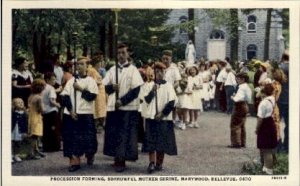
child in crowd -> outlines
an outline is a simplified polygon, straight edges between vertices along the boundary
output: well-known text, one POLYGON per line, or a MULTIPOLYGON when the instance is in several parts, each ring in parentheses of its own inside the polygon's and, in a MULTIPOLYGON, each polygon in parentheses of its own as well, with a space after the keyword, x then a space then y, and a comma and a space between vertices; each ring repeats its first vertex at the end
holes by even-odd
POLYGON ((28 130, 28 120, 25 106, 24 105, 24 101, 20 98, 14 98, 12 101, 12 129, 11 127, 12 133, 12 162, 21 162, 22 160, 17 154, 20 147, 20 143, 27 134, 28 130))
POLYGON ((210 89, 209 82, 210 72, 211 71, 207 70, 207 67, 205 63, 200 63, 199 67, 199 71, 198 75, 202 80, 203 81, 202 86, 200 90, 200 94, 201 98, 200 98, 202 102, 204 111, 206 111, 208 110, 210 106, 209 102, 210 98, 209 93, 210 89))
POLYGON ((192 102, 191 104, 192 85, 193 85, 191 81, 188 81, 188 78, 186 74, 181 74, 182 78, 179 82, 179 86, 176 88, 176 92, 178 97, 177 111, 178 117, 180 121, 178 127, 183 130, 187 129, 186 128, 186 124, 188 123, 188 113, 191 108, 192 102))
POLYGON ((217 67, 214 63, 209 69, 210 74, 209 81, 209 93, 210 103, 210 107, 208 108, 213 109, 215 110, 216 108, 215 98, 216 84, 215 85, 216 77, 217 67))
POLYGON ((164 80, 163 79, 166 66, 162 63, 157 62, 154 66, 155 73, 156 77, 156 82, 150 82, 149 85, 152 84, 152 88, 148 92, 144 92, 144 101, 147 105, 148 109, 144 111, 145 123, 145 137, 143 145, 143 151, 149 153, 149 160, 150 162, 146 172, 151 173, 155 171, 161 171, 164 159, 164 154, 173 155, 177 155, 177 149, 174 130, 174 124, 172 120, 172 110, 174 109, 177 99, 173 86, 164 80))
POLYGON ((263 92, 266 96, 260 103, 258 107, 257 120, 256 135, 257 133, 257 148, 260 149, 260 153, 263 160, 262 159, 263 165, 263 169, 261 170, 267 174, 271 175, 273 174, 274 158, 274 150, 278 144, 276 126, 274 120, 272 116, 274 111, 275 104, 275 99, 273 95, 274 91, 274 87, 270 84, 266 84, 263 89, 263 92))
POLYGON ((239 85, 239 87, 236 94, 230 98, 234 101, 234 103, 233 112, 231 116, 230 128, 231 132, 230 135, 231 141, 231 145, 227 146, 230 148, 245 148, 246 146, 246 131, 245 126, 247 115, 249 110, 248 103, 251 102, 252 93, 251 90, 248 85, 248 81, 249 77, 246 73, 240 73, 236 75, 236 80, 239 85))
POLYGON ((56 82, 56 76, 53 72, 49 72, 44 75, 45 82, 46 80, 46 84, 45 88, 42 93, 43 107, 43 136, 42 140, 43 146, 43 151, 45 152, 49 152, 58 151, 60 148, 60 139, 56 133, 56 130, 58 126, 58 112, 61 106, 60 105, 56 100, 57 96, 54 86, 56 82))
POLYGON ((41 157, 45 157, 45 155, 39 151, 38 146, 38 141, 43 135, 43 124, 42 115, 43 109, 42 98, 41 94, 45 87, 45 81, 42 79, 35 79, 32 84, 31 89, 31 94, 28 100, 28 110, 29 116, 28 120, 29 128, 29 135, 31 138, 31 151, 30 158, 33 159, 40 159, 41 157))
POLYGON ((202 79, 199 75, 198 77, 198 70, 196 66, 193 66, 186 70, 188 70, 188 81, 192 83, 191 105, 191 110, 190 108, 189 113, 190 122, 188 125, 188 127, 193 128, 193 127, 198 128, 199 126, 197 122, 199 111, 203 110, 202 104, 201 95, 200 91, 202 87, 202 79))

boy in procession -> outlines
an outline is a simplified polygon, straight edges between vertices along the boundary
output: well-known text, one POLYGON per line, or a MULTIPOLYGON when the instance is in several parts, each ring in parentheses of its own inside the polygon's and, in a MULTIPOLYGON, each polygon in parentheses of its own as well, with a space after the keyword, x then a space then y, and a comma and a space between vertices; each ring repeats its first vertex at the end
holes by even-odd
POLYGON ((114 157, 114 162, 113 166, 116 172, 123 172, 126 166, 125 163, 126 160, 134 161, 138 159, 137 132, 137 128, 139 120, 138 116, 139 102, 138 96, 140 91, 140 87, 144 82, 137 68, 128 61, 129 57, 128 48, 125 44, 120 44, 118 47, 118 62, 117 71, 119 80, 116 82, 116 66, 111 67, 103 80, 108 97, 107 110, 107 116, 105 128, 104 145, 104 149, 103 154, 114 157), (117 92, 120 97, 115 97, 117 92))
POLYGON ((78 77, 73 77, 66 84, 64 89, 61 94, 63 102, 63 106, 65 106, 64 112, 62 133, 63 143, 63 150, 64 156, 70 158, 70 164, 69 171, 72 172, 77 171, 80 167, 80 158, 84 153, 86 157, 88 165, 92 165, 94 161, 94 155, 97 151, 97 145, 98 145, 96 133, 96 129, 93 116, 94 110, 94 101, 98 93, 98 87, 95 80, 91 77, 87 76, 87 70, 89 59, 86 57, 82 57, 77 60, 76 66, 78 71, 78 77))
POLYGON ((154 66, 155 73, 156 77, 156 82, 152 81, 152 89, 145 91, 141 92, 143 99, 143 103, 147 105, 147 109, 142 110, 144 116, 146 120, 145 133, 145 139, 143 145, 143 152, 149 152, 149 160, 150 162, 146 172, 151 173, 157 171, 161 171, 165 153, 169 155, 177 155, 177 149, 174 130, 174 124, 172 120, 172 111, 175 107, 177 100, 176 94, 174 89, 172 85, 163 79, 166 67, 163 63, 157 62, 154 66))

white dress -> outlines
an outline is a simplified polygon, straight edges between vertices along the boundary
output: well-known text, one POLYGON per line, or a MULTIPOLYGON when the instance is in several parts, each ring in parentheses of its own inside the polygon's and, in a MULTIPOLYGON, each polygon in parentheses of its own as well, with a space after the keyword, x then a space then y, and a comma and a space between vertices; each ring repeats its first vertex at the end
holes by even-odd
POLYGON ((192 88, 191 101, 191 109, 196 110, 201 110, 202 112, 203 108, 201 98, 201 89, 197 89, 196 87, 200 87, 202 84, 202 79, 201 77, 196 75, 195 77, 189 76, 188 78, 188 82, 189 80, 192 84, 193 90, 192 88))
POLYGON ((214 73, 212 76, 212 79, 209 83, 210 88, 209 93, 209 97, 210 99, 214 99, 215 97, 215 91, 216 87, 215 82, 216 76, 214 73))
POLYGON ((210 73, 209 71, 205 71, 203 72, 199 72, 198 76, 201 78, 203 83, 202 84, 202 88, 200 92, 201 96, 201 99, 204 99, 205 101, 209 101, 210 97, 209 92, 210 91, 209 80, 210 73))
POLYGON ((190 109, 194 108, 192 106, 192 96, 191 96, 193 91, 192 88, 193 85, 191 81, 188 81, 188 84, 185 90, 182 90, 179 85, 176 90, 178 98, 178 101, 177 108, 190 109))

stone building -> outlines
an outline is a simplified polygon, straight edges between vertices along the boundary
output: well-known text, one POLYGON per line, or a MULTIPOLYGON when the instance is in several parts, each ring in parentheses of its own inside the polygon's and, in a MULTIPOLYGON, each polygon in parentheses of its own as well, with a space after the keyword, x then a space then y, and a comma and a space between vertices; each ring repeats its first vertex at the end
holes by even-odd
MULTIPOLYGON (((211 19, 207 14, 205 10, 201 9, 194 9, 194 17, 198 22, 194 29, 195 29, 195 40, 196 56, 198 59, 203 56, 209 60, 218 59, 223 59, 227 56, 230 56, 230 36, 228 30, 223 26, 214 26, 211 19)), ((264 44, 266 27, 267 11, 259 9, 252 12, 248 15, 243 14, 239 9, 239 19, 242 23, 239 29, 239 60, 248 60, 254 57, 258 59, 263 59, 264 51, 264 44)), ((271 22, 269 53, 269 59, 274 60, 279 60, 284 50, 284 39, 282 35, 282 29, 281 18, 273 14, 271 22)), ((179 24, 188 21, 188 9, 175 9, 177 10, 172 10, 166 24, 179 24)), ((183 29, 176 29, 172 41, 174 43, 188 43, 188 33, 183 29)))

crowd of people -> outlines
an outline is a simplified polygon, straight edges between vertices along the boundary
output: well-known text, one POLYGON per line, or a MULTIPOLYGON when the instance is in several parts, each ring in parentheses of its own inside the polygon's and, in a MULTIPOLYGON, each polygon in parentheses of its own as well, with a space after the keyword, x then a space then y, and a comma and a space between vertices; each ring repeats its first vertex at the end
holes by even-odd
POLYGON ((253 60, 246 63, 240 62, 237 67, 233 66, 228 58, 221 60, 207 61, 202 58, 193 62, 191 55, 188 60, 174 63, 172 59, 173 55, 171 50, 163 50, 160 61, 150 61, 138 69, 130 58, 127 45, 119 44, 117 51, 118 64, 105 70, 104 55, 100 51, 90 58, 86 57, 79 57, 75 64, 71 59, 62 64, 59 60, 59 55, 55 55, 46 71, 42 73, 36 71, 33 64, 29 65, 26 59, 21 57, 15 60, 12 75, 12 162, 18 162, 23 160, 17 155, 23 138, 29 138, 31 143, 30 159, 39 159, 45 157, 44 152, 50 152, 63 150, 63 156, 69 158, 69 172, 80 170, 81 158, 84 154, 88 165, 93 165, 95 155, 98 149, 97 133, 104 131, 104 143, 103 154, 114 157, 113 168, 118 172, 123 172, 126 167, 126 161, 134 161, 138 159, 138 143, 142 143, 141 151, 149 154, 148 172, 161 171, 163 167, 164 155, 177 155, 177 148, 174 129, 183 130, 190 128, 195 130, 201 125, 198 118, 201 112, 215 111, 231 115, 229 148, 246 148, 246 136, 245 123, 250 110, 251 115, 257 115, 257 148, 259 148, 264 172, 271 175, 276 157, 276 150, 288 152, 288 71, 289 57, 288 53, 284 53, 281 62, 275 63, 253 60), (284 138, 281 132, 282 126, 281 118, 285 119, 284 138))

